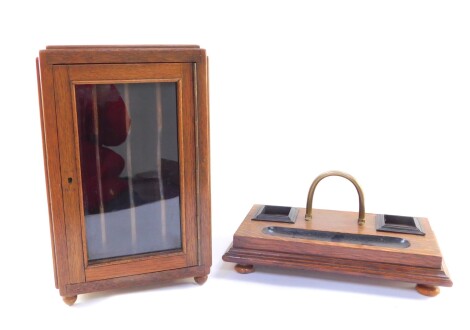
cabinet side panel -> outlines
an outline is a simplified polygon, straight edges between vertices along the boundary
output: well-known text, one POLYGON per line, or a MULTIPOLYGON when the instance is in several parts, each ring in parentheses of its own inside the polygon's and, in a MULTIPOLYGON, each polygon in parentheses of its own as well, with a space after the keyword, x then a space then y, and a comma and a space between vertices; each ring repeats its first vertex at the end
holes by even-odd
POLYGON ((69 283, 67 250, 62 194, 62 189, 60 173, 60 160, 58 146, 57 125, 55 111, 54 80, 53 79, 52 66, 47 65, 44 59, 45 53, 41 52, 39 57, 42 101, 42 118, 43 122, 42 131, 45 148, 45 156, 48 186, 48 194, 50 210, 51 226, 53 249, 53 254, 55 257, 55 269, 57 276, 57 284, 61 293, 65 293, 65 285, 69 283))
POLYGON ((208 266, 212 265, 211 240, 211 202, 210 179, 210 139, 208 83, 208 70, 207 59, 204 49, 202 52, 201 61, 197 62, 195 66, 197 86, 196 94, 197 96, 197 135, 198 165, 197 169, 198 183, 198 207, 200 232, 199 232, 201 252, 200 259, 200 264, 208 266))
POLYGON ((79 183, 76 156, 75 139, 75 135, 71 89, 71 85, 69 80, 67 66, 62 66, 58 65, 53 68, 55 91, 55 105, 57 122, 60 129, 58 130, 59 146, 61 169, 60 167, 64 207, 67 242, 67 246, 69 266, 69 283, 77 283, 85 281, 82 234, 80 204, 76 202, 79 198, 79 183))
POLYGON ((179 114, 181 124, 179 134, 180 156, 182 160, 181 172, 183 180, 181 181, 184 201, 184 232, 183 230, 186 244, 187 260, 189 265, 196 265, 198 256, 197 231, 197 202, 196 198, 197 194, 196 162, 195 119, 193 85, 192 76, 192 65, 186 62, 183 66, 183 78, 182 89, 179 95, 179 103, 181 104, 179 114))
POLYGON ((55 287, 58 288, 58 281, 57 276, 56 263, 55 248, 53 230, 52 217, 49 178, 47 164, 47 158, 45 138, 45 133, 43 115, 42 97, 41 82, 39 64, 39 60, 40 59, 36 58, 36 68, 38 89, 39 107, 40 117, 40 121, 42 136, 43 158, 44 162, 44 166, 46 189, 47 201, 49 220, 50 231, 51 243, 53 262, 53 266, 55 287))

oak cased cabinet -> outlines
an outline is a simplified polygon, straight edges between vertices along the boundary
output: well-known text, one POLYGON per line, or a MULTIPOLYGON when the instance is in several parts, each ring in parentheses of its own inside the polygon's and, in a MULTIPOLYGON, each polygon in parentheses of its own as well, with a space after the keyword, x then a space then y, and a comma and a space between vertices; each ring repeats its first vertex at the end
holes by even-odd
POLYGON ((78 294, 190 277, 200 284, 205 283, 211 265, 210 192, 209 128, 207 57, 205 51, 197 46, 52 46, 40 51, 37 61, 45 172, 48 200, 55 280, 55 284, 66 303, 73 304, 78 294))

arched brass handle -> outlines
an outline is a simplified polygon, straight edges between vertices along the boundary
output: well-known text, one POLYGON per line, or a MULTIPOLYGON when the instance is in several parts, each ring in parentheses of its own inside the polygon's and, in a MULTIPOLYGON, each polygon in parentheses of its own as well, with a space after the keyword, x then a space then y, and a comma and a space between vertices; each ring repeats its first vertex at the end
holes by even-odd
POLYGON ((358 225, 363 225, 365 222, 365 215, 364 196, 363 192, 360 186, 354 177, 346 173, 338 171, 330 171, 321 174, 314 180, 309 190, 308 194, 306 210, 305 220, 308 221, 312 220, 312 202, 315 189, 319 182, 323 179, 330 176, 337 176, 342 177, 348 179, 352 183, 353 183, 358 193, 359 197, 359 206, 358 225))

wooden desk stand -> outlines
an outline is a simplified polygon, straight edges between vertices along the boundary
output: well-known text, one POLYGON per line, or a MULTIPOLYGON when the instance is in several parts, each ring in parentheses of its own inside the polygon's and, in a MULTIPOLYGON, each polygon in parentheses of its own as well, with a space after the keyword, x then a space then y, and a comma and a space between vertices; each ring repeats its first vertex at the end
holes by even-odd
POLYGON ((451 282, 434 234, 426 218, 418 218, 427 235, 423 236, 396 233, 382 232, 376 232, 375 214, 365 213, 365 223, 362 227, 357 225, 357 213, 316 209, 313 213, 313 220, 305 221, 305 209, 299 209, 295 224, 252 220, 259 211, 261 205, 254 205, 234 235, 233 243, 223 256, 224 261, 236 263, 235 270, 240 273, 245 274, 253 272, 255 265, 261 265, 335 273, 402 281, 406 282, 417 283, 417 291, 424 295, 433 296, 439 293, 439 286, 453 286, 451 282), (345 234, 370 235, 388 237, 398 237, 409 241, 409 246, 405 248, 398 248, 366 245, 283 236, 275 236, 266 232, 267 227, 276 227, 305 230, 309 231, 334 232, 345 234))

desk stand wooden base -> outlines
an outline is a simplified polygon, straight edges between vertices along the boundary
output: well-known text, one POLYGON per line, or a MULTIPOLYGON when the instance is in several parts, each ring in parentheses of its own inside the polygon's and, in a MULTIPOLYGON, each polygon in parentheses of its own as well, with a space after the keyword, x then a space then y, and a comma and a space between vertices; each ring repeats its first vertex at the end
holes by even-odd
POLYGON ((333 273, 400 281, 411 283, 417 283, 416 290, 421 294, 431 297, 436 296, 440 291, 438 286, 452 286, 452 282, 449 277, 444 262, 440 269, 435 269, 423 267, 398 265, 378 262, 351 260, 308 255, 256 250, 242 249, 231 246, 222 257, 224 261, 236 263, 235 269, 238 273, 247 274, 254 272, 256 265, 271 266, 286 268, 308 270, 333 273))

